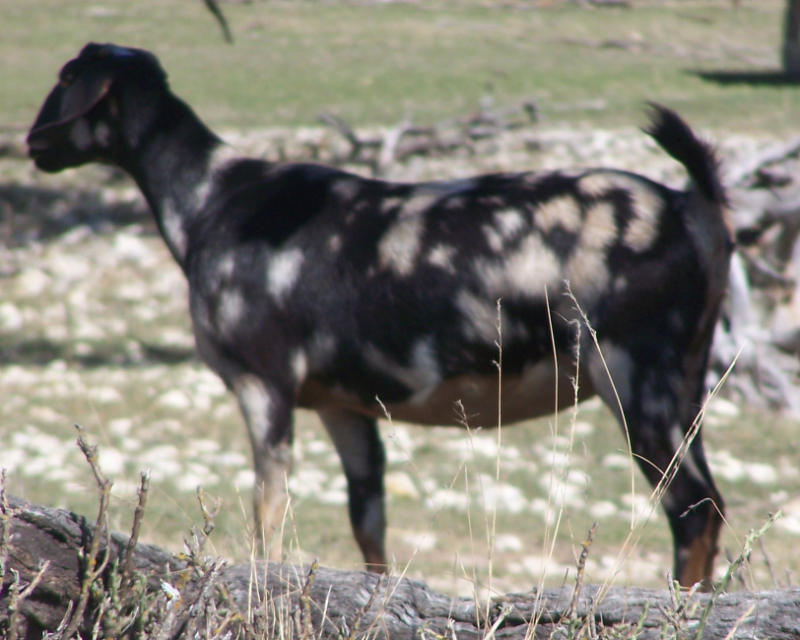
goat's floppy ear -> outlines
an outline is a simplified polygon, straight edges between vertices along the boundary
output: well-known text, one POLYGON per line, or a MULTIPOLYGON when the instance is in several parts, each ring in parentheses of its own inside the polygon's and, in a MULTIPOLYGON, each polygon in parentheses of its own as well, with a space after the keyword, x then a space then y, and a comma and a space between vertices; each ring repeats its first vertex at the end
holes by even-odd
POLYGON ((62 76, 62 80, 53 89, 46 99, 29 133, 28 141, 44 136, 52 135, 73 122, 87 113, 107 95, 113 82, 113 76, 109 70, 86 70, 73 80, 67 76, 62 76))

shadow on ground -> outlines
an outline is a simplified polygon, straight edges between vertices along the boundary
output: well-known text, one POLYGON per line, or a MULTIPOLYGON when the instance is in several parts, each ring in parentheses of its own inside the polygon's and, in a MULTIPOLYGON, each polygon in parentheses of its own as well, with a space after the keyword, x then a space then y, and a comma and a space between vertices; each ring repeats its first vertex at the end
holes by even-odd
POLYGON ((800 88, 800 76, 788 74, 781 70, 687 70, 686 73, 720 85, 739 85, 744 84, 756 86, 772 86, 776 87, 787 86, 795 86, 800 88))
POLYGON ((11 336, 8 340, 0 339, 0 362, 26 366, 44 366, 58 360, 74 363, 85 368, 93 368, 110 366, 131 368, 155 364, 171 365, 196 360, 195 349, 159 345, 137 342, 134 349, 125 350, 124 345, 104 343, 89 344, 89 349, 84 352, 78 352, 72 344, 58 342, 42 338, 15 340, 11 336))
POLYGON ((12 182, 0 184, 0 234, 6 246, 21 246, 35 242, 45 242, 54 240, 78 227, 84 226, 96 233, 108 233, 120 227, 137 224, 155 232, 155 226, 150 215, 145 208, 143 202, 129 203, 104 202, 98 189, 91 191, 78 188, 56 189, 46 189, 12 182))

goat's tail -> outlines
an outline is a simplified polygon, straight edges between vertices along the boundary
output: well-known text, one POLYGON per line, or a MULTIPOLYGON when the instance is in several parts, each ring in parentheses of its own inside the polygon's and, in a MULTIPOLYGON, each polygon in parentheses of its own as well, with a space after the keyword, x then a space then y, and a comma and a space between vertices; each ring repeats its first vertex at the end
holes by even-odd
POLYGON ((650 125, 644 129, 668 154, 683 164, 696 188, 707 201, 722 206, 727 206, 727 197, 719 176, 719 162, 713 149, 709 144, 697 138, 689 126, 674 111, 655 103, 648 103, 651 110, 650 125))

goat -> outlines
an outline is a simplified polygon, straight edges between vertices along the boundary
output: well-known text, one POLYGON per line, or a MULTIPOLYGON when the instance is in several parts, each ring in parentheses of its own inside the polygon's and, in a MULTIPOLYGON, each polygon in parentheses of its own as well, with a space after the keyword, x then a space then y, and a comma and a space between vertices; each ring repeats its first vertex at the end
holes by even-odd
MULTIPOLYGON (((26 138, 31 159, 47 173, 95 161, 119 166, 133 178, 145 196, 167 246, 188 279, 190 310, 198 353, 236 395, 249 432, 255 469, 254 506, 257 532, 269 536, 282 518, 292 435, 292 410, 297 406, 316 409, 339 454, 347 480, 350 522, 368 570, 385 571, 384 453, 376 422, 386 408, 394 418, 422 424, 456 424, 455 400, 484 420, 496 415, 498 388, 495 368, 498 313, 503 332, 502 413, 504 422, 515 422, 556 411, 571 403, 574 376, 582 399, 597 394, 629 430, 632 451, 649 482, 658 484, 702 404, 709 348, 726 282, 732 239, 725 219, 726 199, 714 154, 674 112, 653 103, 648 135, 685 167, 692 181, 687 191, 677 191, 633 173, 609 169, 483 175, 449 182, 390 183, 312 164, 279 164, 236 156, 170 89, 157 57, 144 50, 91 42, 63 68, 26 138), (597 333, 600 352, 580 326, 582 317, 597 333)), ((674 572, 683 586, 711 580, 724 504, 713 481, 698 432, 661 501, 674 537, 674 572)))

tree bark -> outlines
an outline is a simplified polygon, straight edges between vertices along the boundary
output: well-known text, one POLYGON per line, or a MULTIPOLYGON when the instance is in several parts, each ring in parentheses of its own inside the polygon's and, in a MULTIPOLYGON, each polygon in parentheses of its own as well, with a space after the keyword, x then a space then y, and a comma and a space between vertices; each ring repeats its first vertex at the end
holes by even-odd
MULTIPOLYGON (((753 593, 691 594, 617 586, 604 593, 599 586, 585 586, 576 597, 574 586, 495 597, 487 604, 437 593, 419 581, 323 568, 260 563, 226 567, 218 562, 201 568, 151 545, 138 544, 133 551, 132 564, 145 581, 151 609, 158 598, 169 603, 159 609, 164 616, 157 637, 220 637, 235 626, 244 637, 350 638, 375 637, 408 640, 423 638, 530 638, 573 637, 582 626, 596 637, 634 637, 642 639, 669 637, 694 637, 703 624, 702 638, 800 638, 800 588, 753 593), (214 599, 207 598, 203 607, 196 606, 213 590, 214 599), (706 622, 700 622, 713 599, 706 622), (180 589, 181 597, 169 594, 180 589)), ((79 515, 10 498, 5 511, 0 566, 4 573, 0 604, 0 635, 10 636, 12 583, 18 575, 17 591, 35 579, 43 561, 50 562, 37 585, 25 599, 16 602, 16 637, 38 638, 59 626, 70 603, 79 597, 87 550, 96 526, 79 515)), ((128 540, 122 534, 102 535, 101 555, 110 547, 109 563, 77 628, 83 637, 104 636, 97 605, 110 589, 128 540)))
POLYGON ((783 63, 785 72, 789 77, 800 80, 800 0, 787 0, 787 4, 784 23, 783 63))

